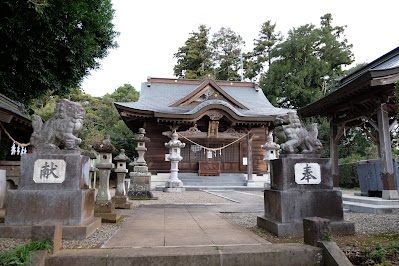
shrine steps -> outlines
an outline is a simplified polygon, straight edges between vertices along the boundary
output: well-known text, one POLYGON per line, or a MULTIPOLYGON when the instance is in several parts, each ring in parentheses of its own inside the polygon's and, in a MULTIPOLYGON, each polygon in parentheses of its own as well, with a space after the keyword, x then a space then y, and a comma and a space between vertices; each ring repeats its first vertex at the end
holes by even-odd
MULTIPOLYGON (((179 173, 179 178, 183 183, 184 187, 187 191, 206 190, 252 190, 259 191, 265 189, 262 187, 248 187, 247 185, 246 174, 241 174, 223 173, 219 176, 200 176, 196 173, 179 173)), ((155 190, 162 190, 164 186, 157 186, 155 190)))

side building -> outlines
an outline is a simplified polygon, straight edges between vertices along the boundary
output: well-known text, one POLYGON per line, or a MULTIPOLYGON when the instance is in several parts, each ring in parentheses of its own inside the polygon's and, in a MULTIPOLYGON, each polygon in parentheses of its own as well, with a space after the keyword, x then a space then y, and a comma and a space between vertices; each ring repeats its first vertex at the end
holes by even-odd
POLYGON ((269 132, 272 128, 274 119, 278 115, 288 113, 288 109, 275 108, 267 99, 262 91, 255 83, 243 82, 215 81, 212 76, 208 75, 202 80, 171 79, 159 78, 149 78, 142 86, 139 100, 135 102, 115 103, 117 110, 128 127, 136 134, 142 126, 146 131, 146 136, 152 140, 147 145, 148 150, 144 157, 153 176, 170 172, 170 162, 165 160, 168 150, 164 144, 170 140, 171 131, 176 130, 179 135, 179 139, 187 145, 181 151, 182 160, 179 164, 179 173, 196 173, 202 175, 218 175, 218 173, 239 173, 244 174, 251 173, 255 176, 264 176, 267 172, 267 167, 264 161, 264 150, 261 149, 261 145, 265 144, 269 132), (213 151, 208 151, 204 148, 213 148, 213 151))

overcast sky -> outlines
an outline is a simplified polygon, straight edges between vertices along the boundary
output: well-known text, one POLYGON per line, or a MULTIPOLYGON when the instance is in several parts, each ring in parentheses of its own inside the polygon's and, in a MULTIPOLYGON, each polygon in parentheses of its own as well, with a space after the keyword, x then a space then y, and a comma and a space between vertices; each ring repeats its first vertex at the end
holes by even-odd
POLYGON ((112 93, 115 89, 124 84, 129 83, 139 90, 142 82, 145 82, 148 76, 154 77, 173 78, 173 70, 176 60, 173 56, 189 37, 189 32, 197 31, 199 24, 204 24, 209 28, 211 36, 222 27, 229 27, 234 31, 242 36, 245 42, 244 52, 250 51, 253 46, 253 39, 257 38, 261 24, 268 20, 277 24, 277 30, 286 36, 289 29, 307 24, 313 24, 319 26, 320 17, 327 13, 331 13, 333 18, 333 26, 348 25, 345 31, 348 42, 352 44, 356 63, 370 62, 395 48, 399 45, 399 0, 362 1, 348 0, 332 0, 328 1, 318 0, 287 1, 281 0, 242 1, 228 0, 205 0, 199 1, 181 0, 145 0, 141 1, 121 0, 112 0, 115 11, 115 29, 121 33, 117 40, 119 47, 110 51, 109 55, 101 61, 101 69, 94 71, 83 81, 82 86, 85 92, 95 96, 102 96, 107 93, 112 93))

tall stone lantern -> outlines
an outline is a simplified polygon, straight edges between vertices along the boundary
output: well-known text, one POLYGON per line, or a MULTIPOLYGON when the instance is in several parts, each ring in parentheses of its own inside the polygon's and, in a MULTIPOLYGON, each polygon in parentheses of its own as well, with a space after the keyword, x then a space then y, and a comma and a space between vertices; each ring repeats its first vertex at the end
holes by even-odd
POLYGON ((144 158, 144 154, 147 150, 145 143, 151 140, 145 136, 145 129, 140 127, 139 134, 132 140, 138 143, 137 144, 136 150, 138 153, 138 158, 135 162, 133 172, 129 173, 131 180, 128 195, 129 199, 154 199, 153 195, 150 190, 151 174, 148 169, 146 162, 144 158))
POLYGON ((119 155, 114 158, 114 160, 116 164, 116 168, 113 172, 117 173, 117 185, 114 198, 112 196, 112 200, 115 204, 115 208, 120 209, 130 209, 134 207, 131 203, 127 202, 127 194, 125 188, 125 178, 128 171, 126 165, 126 163, 130 161, 130 158, 125 155, 125 150, 121 149, 119 155))
POLYGON ((264 185, 265 188, 270 188, 270 184, 272 181, 272 166, 270 162, 271 161, 277 159, 277 155, 279 148, 280 150, 280 145, 279 145, 273 141, 273 137, 271 133, 268 136, 266 144, 261 146, 262 149, 265 149, 265 157, 263 160, 267 162, 267 169, 269 177, 270 182, 265 182, 264 185))
POLYGON ((171 163, 171 172, 170 179, 166 182, 165 187, 163 190, 165 192, 182 192, 186 189, 183 187, 183 183, 178 177, 178 163, 183 159, 180 155, 180 149, 184 147, 185 147, 185 143, 183 143, 179 140, 178 139, 178 135, 175 130, 171 136, 171 140, 167 143, 165 143, 165 147, 169 148, 169 155, 167 158, 171 163))
POLYGON ((121 212, 115 210, 115 203, 111 200, 111 196, 109 186, 109 181, 111 169, 113 169, 114 165, 112 162, 112 152, 116 151, 116 149, 111 143, 109 135, 105 135, 103 140, 101 144, 96 146, 96 151, 100 153, 100 162, 96 166, 99 170, 99 186, 98 191, 96 196, 95 209, 94 209, 96 217, 101 217, 103 222, 117 222, 121 216, 121 212))

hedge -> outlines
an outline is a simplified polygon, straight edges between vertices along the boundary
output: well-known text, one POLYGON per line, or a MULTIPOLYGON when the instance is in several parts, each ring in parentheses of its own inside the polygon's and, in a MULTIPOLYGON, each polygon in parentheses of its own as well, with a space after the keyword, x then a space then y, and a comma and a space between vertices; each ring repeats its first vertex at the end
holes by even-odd
POLYGON ((346 164, 342 164, 338 166, 339 168, 339 186, 343 188, 352 188, 359 187, 359 182, 357 172, 357 163, 348 163, 346 164))

